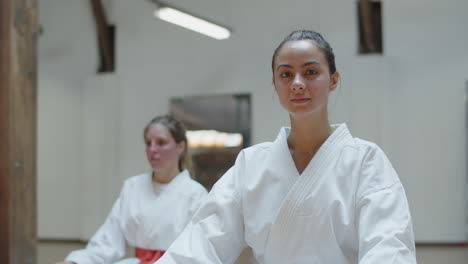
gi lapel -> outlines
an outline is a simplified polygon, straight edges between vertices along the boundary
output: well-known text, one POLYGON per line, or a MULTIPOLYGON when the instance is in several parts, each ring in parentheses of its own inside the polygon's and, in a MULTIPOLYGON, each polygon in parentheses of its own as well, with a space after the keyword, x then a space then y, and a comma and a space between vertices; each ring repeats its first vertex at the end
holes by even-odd
MULTIPOLYGON (((345 124, 340 125, 334 126, 335 130, 322 145, 301 175, 294 181, 290 181, 292 185, 285 197, 282 203, 277 216, 273 222, 271 228, 265 251, 265 263, 288 263, 288 248, 300 246, 301 245, 291 245, 288 235, 288 229, 293 228, 294 220, 299 213, 299 209, 301 204, 310 192, 310 189, 313 188, 315 182, 322 176, 321 173, 327 166, 331 164, 330 160, 341 150, 340 146, 347 140, 352 138, 345 124)), ((280 166, 293 167, 296 174, 298 173, 288 149, 287 144, 287 135, 280 140, 282 141, 274 142, 284 144, 281 151, 287 151, 288 160, 284 160, 280 166)), ((272 155, 280 155, 284 158, 285 154, 272 153, 272 155)), ((284 177, 291 177, 291 175, 284 175, 284 177)))

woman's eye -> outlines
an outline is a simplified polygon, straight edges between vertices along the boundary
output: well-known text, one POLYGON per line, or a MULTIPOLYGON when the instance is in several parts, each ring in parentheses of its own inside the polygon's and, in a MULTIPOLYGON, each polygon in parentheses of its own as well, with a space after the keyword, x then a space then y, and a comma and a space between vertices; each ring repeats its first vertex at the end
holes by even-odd
POLYGON ((310 69, 306 71, 306 74, 311 75, 317 74, 318 72, 316 70, 310 69))
POLYGON ((289 72, 284 72, 280 74, 280 77, 285 78, 292 76, 291 75, 291 73, 289 72))

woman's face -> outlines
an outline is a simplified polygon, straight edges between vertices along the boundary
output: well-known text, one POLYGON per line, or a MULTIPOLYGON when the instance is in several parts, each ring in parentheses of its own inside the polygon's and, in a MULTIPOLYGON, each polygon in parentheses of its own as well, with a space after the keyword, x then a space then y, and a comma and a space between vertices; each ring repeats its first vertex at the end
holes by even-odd
POLYGON ((310 40, 300 40, 298 41, 290 41, 284 44, 278 53, 275 59, 274 68, 273 82, 281 104, 291 115, 298 115, 321 112, 325 110, 328 102, 328 94, 336 88, 339 78, 339 73, 330 74, 328 63, 322 51, 310 40))
POLYGON ((146 150, 147 159, 151 166, 154 171, 158 172, 163 171, 179 170, 178 165, 179 158, 185 147, 185 142, 182 141, 177 144, 167 128, 163 125, 159 124, 152 124, 148 129, 145 136, 146 150))

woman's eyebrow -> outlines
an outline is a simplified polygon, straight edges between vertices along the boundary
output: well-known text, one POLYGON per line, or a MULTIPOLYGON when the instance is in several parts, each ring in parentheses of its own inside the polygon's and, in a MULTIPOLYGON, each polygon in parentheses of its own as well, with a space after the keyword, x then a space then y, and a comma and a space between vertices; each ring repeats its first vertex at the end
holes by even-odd
POLYGON ((309 61, 305 63, 301 66, 304 67, 310 65, 319 65, 319 62, 315 61, 309 61))
MULTIPOLYGON (((305 67, 309 65, 319 65, 320 63, 314 60, 313 61, 309 61, 303 64, 302 67, 305 67)), ((282 67, 292 68, 292 66, 288 64, 281 64, 277 66, 277 70, 278 69, 282 67)))
POLYGON ((281 64, 277 66, 277 70, 278 69, 282 67, 292 68, 292 66, 288 64, 281 64))

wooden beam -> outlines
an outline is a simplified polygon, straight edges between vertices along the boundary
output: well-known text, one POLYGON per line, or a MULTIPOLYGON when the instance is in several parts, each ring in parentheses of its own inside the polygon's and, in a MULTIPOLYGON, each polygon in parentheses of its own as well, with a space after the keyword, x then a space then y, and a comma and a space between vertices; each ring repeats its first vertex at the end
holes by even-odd
POLYGON ((111 37, 108 30, 109 26, 107 20, 101 0, 90 0, 95 20, 96 29, 98 36, 99 50, 103 59, 103 64, 100 70, 102 72, 110 72, 114 70, 114 66, 113 55, 111 49, 111 37))
POLYGON ((374 38, 373 33, 374 33, 372 19, 372 13, 371 0, 359 0, 359 3, 358 1, 361 16, 364 36, 364 43, 371 53, 376 52, 377 52, 377 48, 374 42, 374 38))
POLYGON ((0 75, 0 146, 2 146, 2 151, 0 151, 0 236, 0 263, 8 263, 10 259, 10 249, 9 245, 11 238, 9 226, 11 221, 9 215, 11 205, 10 204, 10 190, 9 185, 10 163, 9 156, 6 158, 4 153, 10 153, 10 144, 9 140, 10 136, 9 111, 9 91, 6 86, 9 86, 10 72, 9 74, 10 60, 10 56, 9 54, 11 42, 10 30, 11 12, 11 1, 0 1, 0 48, 0 75))
POLYGON ((10 264, 17 263, 31 264, 36 263, 36 225, 37 219, 36 208, 36 115, 37 57, 36 53, 37 33, 37 0, 0 0, 0 7, 0 144, 1 148, 0 155, 0 263, 10 264))

